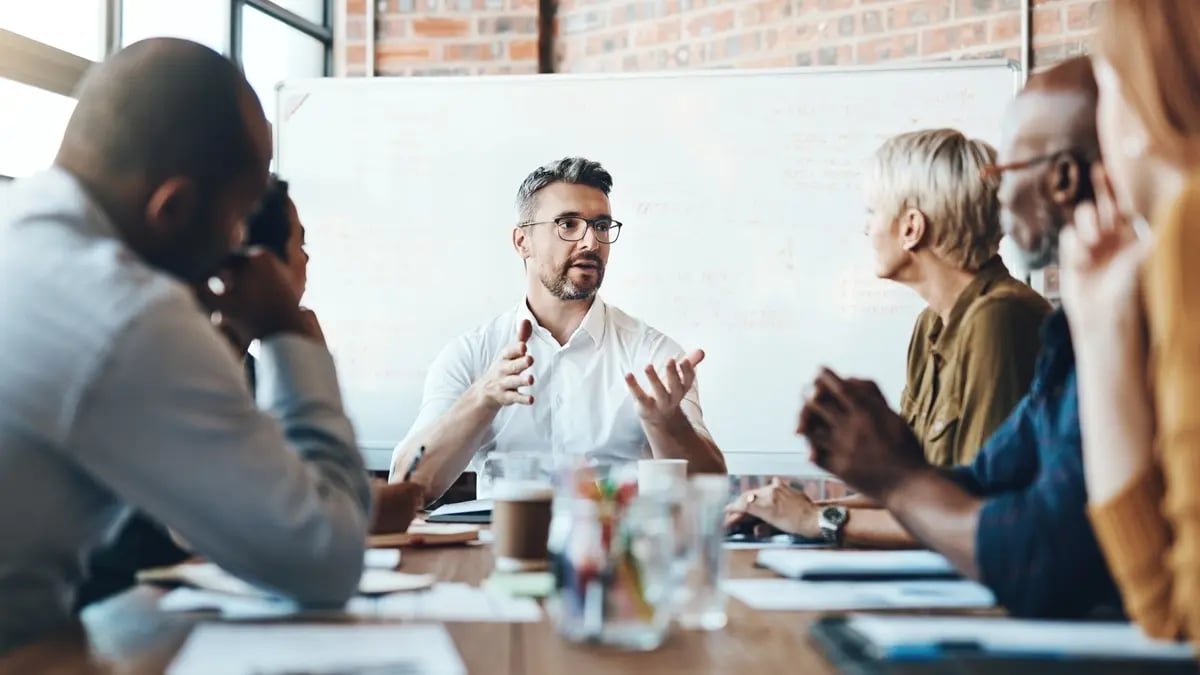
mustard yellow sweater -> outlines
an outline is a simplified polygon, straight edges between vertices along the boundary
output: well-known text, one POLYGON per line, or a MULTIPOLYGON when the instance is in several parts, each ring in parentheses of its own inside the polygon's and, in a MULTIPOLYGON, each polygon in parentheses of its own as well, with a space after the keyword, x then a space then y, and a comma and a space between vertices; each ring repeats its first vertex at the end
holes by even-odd
POLYGON ((1175 204, 1155 220, 1155 247, 1144 269, 1143 286, 1150 352, 1149 370, 1156 423, 1156 462, 1108 501, 1090 506, 1090 516, 1099 541, 1122 593, 1129 615, 1152 637, 1186 638, 1200 644, 1200 175, 1192 180, 1175 204))

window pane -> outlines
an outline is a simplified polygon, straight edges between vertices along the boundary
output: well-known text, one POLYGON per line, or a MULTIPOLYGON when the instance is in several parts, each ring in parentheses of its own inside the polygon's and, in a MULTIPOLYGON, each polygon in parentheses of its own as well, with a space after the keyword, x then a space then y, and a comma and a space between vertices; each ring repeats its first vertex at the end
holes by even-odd
POLYGON ((325 48, 321 42, 249 6, 243 6, 243 27, 242 56, 244 73, 261 101, 268 120, 274 125, 276 117, 276 85, 283 80, 324 76, 325 48))
POLYGON ((104 47, 104 0, 40 0, 36 2, 12 0, 0 0, 0 28, 19 34, 93 61, 102 59, 104 47))
POLYGON ((175 37, 188 39, 205 45, 224 54, 229 54, 230 19, 230 0, 194 0, 165 2, 161 0, 124 0, 122 16, 122 44, 128 45, 143 39, 153 37, 175 37))
POLYGON ((325 19, 324 4, 324 0, 274 0, 275 4, 319 25, 324 25, 325 19))
POLYGON ((0 79, 0 100, 5 102, 0 108, 0 165, 0 174, 18 177, 31 174, 50 166, 57 152, 65 129, 76 103, 74 99, 5 79, 0 79))

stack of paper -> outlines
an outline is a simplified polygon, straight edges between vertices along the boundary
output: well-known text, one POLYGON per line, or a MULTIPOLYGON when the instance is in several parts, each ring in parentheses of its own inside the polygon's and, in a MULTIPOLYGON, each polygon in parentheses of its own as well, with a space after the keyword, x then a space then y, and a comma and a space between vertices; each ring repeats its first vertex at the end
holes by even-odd
POLYGON ((754 609, 770 611, 837 611, 867 609, 881 609, 988 608, 996 605, 994 596, 985 586, 969 581, 947 581, 943 580, 872 582, 801 581, 789 579, 738 579, 725 581, 722 586, 726 592, 754 609))
POLYGON ((202 624, 195 629, 167 671, 171 675, 209 675, 216 673, 235 675, 283 675, 287 673, 318 673, 381 672, 419 675, 465 675, 466 669, 451 639, 443 627, 434 625, 244 625, 202 624))

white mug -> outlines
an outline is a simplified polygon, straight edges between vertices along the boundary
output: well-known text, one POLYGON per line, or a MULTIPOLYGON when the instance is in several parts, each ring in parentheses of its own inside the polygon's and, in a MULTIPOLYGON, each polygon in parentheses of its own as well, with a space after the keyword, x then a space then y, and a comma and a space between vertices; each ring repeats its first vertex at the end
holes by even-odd
POLYGON ((682 490, 687 485, 687 469, 688 461, 684 459, 644 459, 638 461, 637 473, 638 491, 639 495, 646 495, 670 493, 682 490))

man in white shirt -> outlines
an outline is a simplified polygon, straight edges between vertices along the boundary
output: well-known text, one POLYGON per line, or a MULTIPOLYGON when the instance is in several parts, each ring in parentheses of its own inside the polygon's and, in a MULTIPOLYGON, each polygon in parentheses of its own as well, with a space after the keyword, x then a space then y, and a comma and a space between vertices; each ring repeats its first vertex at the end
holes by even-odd
POLYGON ((695 377, 703 352, 698 350, 686 356, 677 342, 597 297, 611 249, 623 225, 612 218, 609 197, 613 178, 600 164, 581 158, 565 158, 537 169, 525 179, 517 194, 518 224, 512 229, 512 245, 526 268, 526 297, 518 306, 456 339, 444 348, 430 368, 419 414, 406 438, 394 449, 391 480, 401 480, 419 455, 412 480, 425 484, 430 497, 442 494, 465 469, 479 471, 489 454, 527 451, 544 453, 550 466, 579 459, 599 464, 650 458, 687 458, 692 473, 724 473, 724 457, 704 426, 695 377), (633 373, 643 370, 645 386, 633 373))
POLYGON ((203 46, 180 40, 158 39, 133 44, 89 72, 53 168, 4 187, 0 202, 0 390, 0 653, 67 627, 88 554, 118 530, 133 506, 177 533, 198 553, 234 574, 310 607, 341 606, 358 587, 372 496, 351 425, 343 411, 334 366, 313 319, 303 313, 282 263, 266 252, 231 257, 244 217, 266 188, 271 136, 259 102, 235 64, 203 46), (223 268, 228 291, 209 300, 230 323, 262 343, 259 382, 267 414, 256 406, 233 348, 215 328, 193 290, 223 268))

